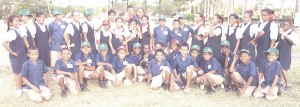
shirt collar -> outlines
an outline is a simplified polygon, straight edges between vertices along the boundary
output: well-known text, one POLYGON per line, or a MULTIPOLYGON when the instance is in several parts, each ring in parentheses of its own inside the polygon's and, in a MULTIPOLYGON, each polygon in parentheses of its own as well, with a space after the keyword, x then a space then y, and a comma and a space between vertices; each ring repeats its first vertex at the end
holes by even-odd
MULTIPOLYGON (((31 65, 35 65, 31 59, 29 59, 29 64, 31 65)), ((36 63, 36 64, 40 64, 41 62, 41 60, 37 60, 36 63)))
POLYGON ((283 34, 287 34, 291 32, 293 30, 290 29, 286 31, 282 31, 281 33, 283 34))
POLYGON ((218 27, 222 25, 221 24, 217 24, 217 25, 213 27, 213 30, 218 27))

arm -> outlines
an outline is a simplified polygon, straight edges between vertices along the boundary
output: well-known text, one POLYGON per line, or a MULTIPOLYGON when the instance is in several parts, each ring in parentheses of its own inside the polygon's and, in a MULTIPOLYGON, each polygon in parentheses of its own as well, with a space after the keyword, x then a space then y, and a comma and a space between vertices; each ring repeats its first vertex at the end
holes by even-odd
POLYGON ((152 74, 150 73, 149 72, 147 83, 148 86, 150 86, 150 82, 152 78, 152 74))
POLYGON ((234 51, 234 55, 236 55, 239 47, 240 45, 240 39, 237 39, 236 45, 234 51))
POLYGON ((39 88, 35 86, 31 83, 30 83, 26 77, 22 77, 22 81, 36 92, 39 93, 41 92, 39 88))
POLYGON ((94 66, 84 66, 84 69, 91 71, 95 71, 96 69, 96 67, 94 66))
POLYGON ((228 69, 229 68, 229 64, 228 57, 229 59, 230 50, 227 50, 225 53, 225 58, 224 69, 228 69))
POLYGON ((83 39, 86 41, 88 41, 87 34, 88 30, 87 25, 85 22, 82 26, 83 34, 83 39))
POLYGON ((4 40, 4 42, 2 44, 7 51, 11 54, 17 57, 18 55, 18 53, 17 52, 13 52, 9 46, 9 42, 6 40, 4 40))
POLYGON ((238 59, 236 54, 234 58, 234 59, 230 67, 230 72, 236 72, 235 66, 238 59))
POLYGON ((270 48, 273 48, 275 45, 276 39, 272 39, 270 43, 270 48))
POLYGON ((46 73, 43 74, 43 79, 46 85, 48 86, 48 78, 46 73))
POLYGON ((115 54, 116 53, 116 49, 115 51, 112 44, 112 36, 109 36, 109 46, 112 52, 112 54, 115 54))
POLYGON ((26 36, 23 36, 23 40, 26 47, 27 48, 29 48, 30 47, 26 36))

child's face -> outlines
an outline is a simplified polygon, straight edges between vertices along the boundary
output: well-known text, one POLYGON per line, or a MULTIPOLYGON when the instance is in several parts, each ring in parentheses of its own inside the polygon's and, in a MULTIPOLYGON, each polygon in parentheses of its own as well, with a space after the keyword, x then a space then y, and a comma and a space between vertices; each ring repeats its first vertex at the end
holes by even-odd
POLYGON ((123 60, 126 56, 126 51, 122 49, 118 51, 118 54, 119 58, 123 60))
POLYGON ((147 25, 148 23, 148 19, 145 17, 142 18, 142 23, 143 25, 147 25))
POLYGON ((173 51, 178 50, 178 45, 173 43, 172 45, 171 43, 171 48, 173 51))
POLYGON ((26 15, 23 15, 19 18, 21 18, 22 22, 27 23, 29 19, 30 18, 26 15))
POLYGON ((114 21, 116 16, 116 14, 114 13, 110 13, 108 17, 108 18, 110 21, 114 21))
POLYGON ((185 18, 180 18, 180 24, 185 24, 185 18))
POLYGON ((227 46, 223 46, 225 45, 221 46, 221 53, 225 54, 227 51, 230 51, 230 48, 227 46))
POLYGON ((212 57, 213 55, 210 53, 205 52, 204 51, 203 56, 206 61, 209 61, 212 57))
POLYGON ((107 32, 109 30, 110 26, 111 25, 104 25, 104 28, 107 32))
POLYGON ((182 55, 183 56, 187 56, 189 50, 188 47, 182 46, 180 49, 180 51, 182 55))
POLYGON ((251 17, 250 17, 249 13, 245 13, 243 16, 243 22, 246 23, 250 22, 251 21, 251 17))
POLYGON ((161 26, 165 26, 165 23, 167 23, 163 20, 159 20, 160 27, 161 26))
POLYGON ((196 59, 199 55, 199 52, 196 50, 194 49, 190 51, 191 56, 196 59))
POLYGON ((126 21, 129 21, 130 20, 130 16, 129 13, 125 12, 122 18, 126 21))
POLYGON ((267 56, 268 61, 271 62, 275 61, 278 57, 275 53, 268 53, 267 56))
POLYGON ((282 26, 284 31, 286 31, 290 29, 291 27, 290 23, 286 21, 282 24, 284 25, 282 26))
POLYGON ((178 21, 174 21, 173 24, 173 28, 177 30, 179 29, 180 25, 178 21))
POLYGON ((245 64, 246 63, 250 60, 251 56, 247 53, 244 52, 240 54, 239 58, 241 62, 245 64))
POLYGON ((150 51, 149 45, 144 45, 143 51, 145 52, 143 53, 149 53, 150 51))
POLYGON ((163 60, 164 55, 163 54, 162 52, 157 52, 155 56, 155 57, 158 62, 162 62, 163 60))
POLYGON ((138 47, 133 49, 134 54, 139 54, 141 50, 142 49, 138 47))
POLYGON ((62 15, 60 13, 59 15, 55 15, 55 17, 57 20, 61 20, 62 19, 62 15))
POLYGON ((139 17, 140 17, 144 16, 144 12, 143 9, 138 9, 137 12, 136 12, 139 17))
POLYGON ((261 12, 263 22, 264 21, 265 22, 270 20, 270 14, 269 14, 266 12, 261 12))
POLYGON ((137 25, 135 21, 132 21, 130 24, 130 28, 136 28, 137 25))
POLYGON ((61 55, 62 53, 62 59, 66 61, 70 59, 71 58, 71 54, 70 50, 62 50, 61 55))
POLYGON ((27 55, 31 60, 36 61, 37 61, 39 52, 37 51, 39 50, 29 50, 31 51, 27 53, 27 55))
POLYGON ((43 15, 39 16, 41 17, 36 18, 38 23, 43 24, 44 24, 45 20, 45 16, 43 15))
POLYGON ((80 16, 79 12, 74 12, 72 18, 73 16, 73 20, 76 22, 79 22, 80 18, 80 16))
POLYGON ((156 44, 155 47, 157 49, 162 49, 162 46, 160 44, 156 44))
POLYGON ((91 49, 89 46, 85 46, 81 48, 81 51, 86 55, 88 55, 90 53, 91 49))
POLYGON ((93 16, 94 15, 90 15, 85 18, 89 21, 91 21, 93 17, 93 16))
POLYGON ((127 12, 131 15, 129 16, 133 16, 135 13, 135 12, 134 8, 128 8, 127 12))
POLYGON ((20 24, 20 19, 17 17, 16 16, 12 22, 11 21, 11 26, 16 27, 14 28, 18 28, 20 24))
POLYGON ((232 16, 229 17, 229 22, 231 25, 235 25, 237 21, 237 19, 236 19, 232 16))
POLYGON ((101 56, 106 56, 108 52, 107 50, 101 50, 100 52, 101 56))
POLYGON ((202 18, 197 14, 195 14, 194 19, 194 21, 198 23, 202 21, 202 18))
POLYGON ((122 19, 118 19, 116 22, 116 26, 120 28, 121 27, 123 26, 123 22, 122 19))
POLYGON ((217 16, 214 16, 212 20, 212 24, 215 25, 219 24, 220 23, 220 19, 217 18, 217 16))

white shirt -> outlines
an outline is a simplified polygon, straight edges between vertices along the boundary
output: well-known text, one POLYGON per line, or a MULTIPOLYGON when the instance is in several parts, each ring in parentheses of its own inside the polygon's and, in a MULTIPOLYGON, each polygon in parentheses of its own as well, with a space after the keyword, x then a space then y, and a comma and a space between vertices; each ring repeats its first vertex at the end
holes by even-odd
MULTIPOLYGON (((15 31, 13 31, 16 30, 16 31, 20 33, 19 30, 11 26, 10 25, 10 29, 14 29, 14 30, 13 30, 9 30, 6 34, 5 39, 6 40, 9 42, 11 42, 17 38, 17 33, 16 35, 15 31)), ((25 35, 21 36, 23 35, 19 35, 23 38, 24 36, 25 35)))
MULTIPOLYGON (((278 26, 275 22, 271 22, 270 27, 270 39, 274 39, 273 40, 275 39, 276 40, 278 36, 278 26)), ((269 21, 265 21, 267 22, 261 22, 260 27, 259 26, 258 31, 262 31, 263 30, 265 26, 269 21)))
MULTIPOLYGON (((27 28, 31 34, 31 30, 34 28, 31 28, 35 25, 31 24, 33 23, 27 24, 22 23, 19 27, 19 32, 21 36, 22 34, 22 38, 23 36, 27 37, 27 28)), ((32 33, 31 35, 33 35, 32 33)))
POLYGON ((112 36, 112 33, 109 31, 105 31, 102 27, 101 31, 97 32, 97 35, 99 35, 95 37, 98 37, 95 39, 100 40, 101 38, 100 34, 102 30, 103 33, 103 36, 106 37, 112 36))
POLYGON ((225 34, 230 33, 228 35, 230 36, 233 32, 234 34, 234 30, 239 26, 236 25, 232 26, 230 24, 228 28, 227 26, 227 29, 225 33, 225 34), (229 28, 229 32, 227 32, 228 30, 229 28))
MULTIPOLYGON (((83 33, 87 33, 88 31, 88 25, 85 23, 82 24, 82 29, 83 33)), ((94 25, 93 21, 89 21, 88 20, 84 21, 86 22, 94 29, 95 29, 95 25, 94 25)))
MULTIPOLYGON (((29 31, 31 32, 32 36, 32 38, 35 38, 36 30, 36 26, 34 25, 31 27, 30 27, 29 31)), ((39 26, 43 33, 44 32, 46 31, 46 25, 44 24, 45 25, 41 25, 38 23, 36 24, 39 26)))
POLYGON ((293 31, 290 29, 286 31, 282 31, 281 34, 282 34, 280 38, 280 39, 284 39, 284 36, 287 35, 288 35, 287 37, 291 40, 292 40, 294 45, 296 45, 298 42, 297 34, 293 31), (289 35, 287 34, 289 33, 291 32, 291 34, 289 35))
MULTIPOLYGON (((71 35, 72 37, 74 34, 74 29, 72 24, 68 24, 66 28, 65 32, 71 35)), ((74 24, 75 24, 76 27, 79 31, 79 23, 77 23, 73 21, 72 22, 74 24)))
POLYGON ((218 36, 222 34, 222 32, 220 28, 217 28, 218 27, 222 25, 220 24, 217 25, 212 28, 213 32, 215 35, 216 36, 218 36), (217 29, 215 29, 216 27, 217 29))
POLYGON ((197 24, 197 25, 195 25, 193 28, 194 30, 197 30, 197 29, 200 26, 200 28, 198 29, 198 32, 197 35, 205 35, 206 33, 208 33, 208 30, 202 24, 202 22, 197 24), (202 26, 200 26, 201 24, 202 26))
MULTIPOLYGON (((236 39, 240 39, 243 38, 243 34, 247 28, 250 24, 252 22, 247 23, 245 26, 244 24, 240 27, 237 28, 236 37, 236 39)), ((252 37, 256 35, 257 31, 257 25, 252 24, 250 27, 250 32, 249 30, 250 37, 252 37)))

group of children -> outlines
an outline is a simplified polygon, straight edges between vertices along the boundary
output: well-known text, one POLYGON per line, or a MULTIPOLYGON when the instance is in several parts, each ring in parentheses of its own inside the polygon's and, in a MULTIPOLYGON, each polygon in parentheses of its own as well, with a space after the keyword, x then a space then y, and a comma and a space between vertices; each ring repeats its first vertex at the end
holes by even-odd
POLYGON ((53 68, 54 75, 54 79, 59 85, 61 89, 61 97, 67 97, 67 90, 74 94, 84 91, 89 91, 88 87, 88 79, 98 79, 100 87, 104 89, 111 85, 118 86, 123 83, 124 85, 129 86, 136 82, 141 82, 145 81, 151 89, 156 90, 162 87, 166 90, 182 90, 189 93, 191 84, 198 84, 202 90, 207 86, 207 94, 214 94, 217 86, 225 87, 226 92, 230 91, 239 92, 240 96, 249 97, 253 95, 256 98, 265 96, 269 100, 275 100, 282 86, 281 79, 284 78, 286 84, 285 89, 289 91, 290 87, 286 71, 290 68, 291 60, 291 47, 297 43, 296 34, 292 29, 292 24, 289 20, 284 21, 282 27, 283 31, 278 34, 279 30, 277 24, 272 19, 274 12, 269 9, 261 9, 262 21, 257 26, 251 22, 252 11, 245 11, 240 25, 238 15, 232 13, 229 17, 229 25, 226 30, 222 29, 223 17, 216 13, 212 18, 212 27, 210 28, 205 25, 205 19, 204 15, 197 12, 194 16, 195 27, 185 24, 185 15, 179 15, 178 19, 174 19, 172 25, 172 30, 165 25, 166 21, 166 16, 159 16, 159 25, 153 29, 150 27, 149 18, 144 12, 143 8, 138 8, 135 15, 133 6, 128 6, 127 12, 124 12, 120 17, 116 17, 117 13, 113 10, 108 10, 108 19, 103 21, 102 26, 97 26, 92 23, 93 13, 90 9, 83 12, 86 19, 84 23, 80 23, 80 11, 74 11, 71 13, 72 21, 68 23, 62 20, 62 11, 56 8, 53 12, 55 20, 48 25, 45 24, 45 15, 41 12, 37 12, 35 17, 34 24, 30 25, 28 21, 30 14, 28 10, 24 9, 20 11, 20 15, 11 15, 8 19, 8 32, 3 45, 9 52, 10 61, 16 82, 16 97, 22 96, 22 83, 25 83, 28 90, 28 98, 36 102, 41 102, 44 100, 50 100, 52 95, 48 87, 48 81, 47 77, 48 67, 53 68), (221 41, 223 31, 225 31, 226 40, 221 41), (190 39, 191 45, 187 43, 190 39), (275 48, 275 43, 279 44, 275 48))

